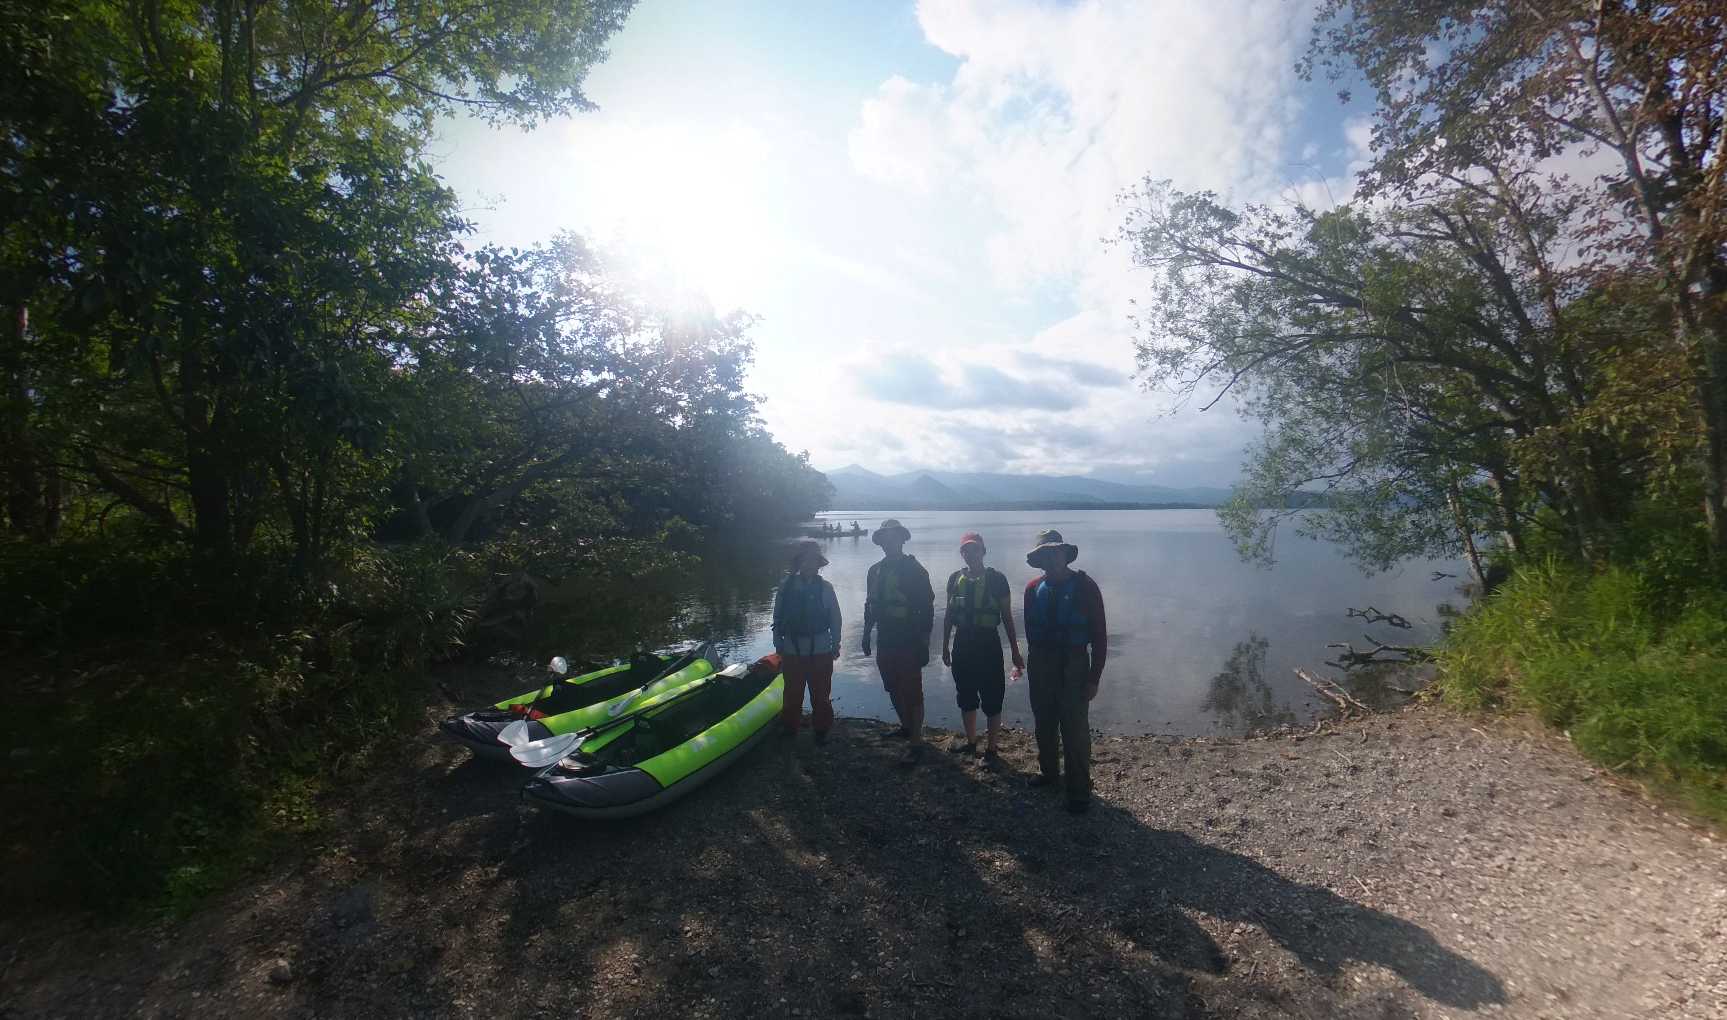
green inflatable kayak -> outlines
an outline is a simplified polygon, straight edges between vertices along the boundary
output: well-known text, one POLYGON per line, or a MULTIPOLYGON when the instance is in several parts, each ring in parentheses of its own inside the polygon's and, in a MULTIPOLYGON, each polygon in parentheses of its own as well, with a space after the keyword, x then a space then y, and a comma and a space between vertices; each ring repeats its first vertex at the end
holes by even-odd
POLYGON ((542 688, 510 698, 483 709, 453 716, 440 723, 440 730, 482 757, 511 760, 509 749, 514 744, 589 729, 616 718, 635 705, 647 703, 657 695, 713 674, 717 668, 711 644, 705 644, 676 655, 645 654, 580 676, 561 678, 542 688))
POLYGON ((622 818, 646 813, 678 799, 725 770, 775 728, 784 695, 778 655, 768 655, 746 669, 738 665, 644 701, 619 718, 593 729, 572 753, 541 771, 522 788, 527 803, 587 818, 622 818))

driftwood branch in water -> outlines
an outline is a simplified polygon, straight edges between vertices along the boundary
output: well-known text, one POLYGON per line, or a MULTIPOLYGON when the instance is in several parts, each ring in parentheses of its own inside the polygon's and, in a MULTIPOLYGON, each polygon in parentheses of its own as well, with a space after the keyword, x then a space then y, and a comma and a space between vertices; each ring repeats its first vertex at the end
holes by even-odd
POLYGON ((1396 613, 1385 613, 1370 605, 1363 609, 1348 608, 1346 614, 1348 618, 1360 618, 1369 624, 1383 623, 1401 629, 1412 629, 1412 624, 1406 618, 1396 613))
POLYGON ((1458 576, 1455 574, 1437 570, 1432 572, 1431 580, 1436 581, 1444 579, 1453 579, 1458 576))
POLYGON ((1328 643, 1326 647, 1343 650, 1336 660, 1327 660, 1327 665, 1346 670, 1377 663, 1407 663, 1427 661, 1432 657, 1423 649, 1411 646, 1383 644, 1369 635, 1363 635, 1372 647, 1364 651, 1355 649, 1351 643, 1328 643))
POLYGON ((1345 691, 1333 681, 1316 677, 1299 667, 1294 669, 1297 676, 1320 694, 1335 703, 1344 715, 1350 715, 1352 708, 1364 714, 1371 714, 1371 709, 1345 691))

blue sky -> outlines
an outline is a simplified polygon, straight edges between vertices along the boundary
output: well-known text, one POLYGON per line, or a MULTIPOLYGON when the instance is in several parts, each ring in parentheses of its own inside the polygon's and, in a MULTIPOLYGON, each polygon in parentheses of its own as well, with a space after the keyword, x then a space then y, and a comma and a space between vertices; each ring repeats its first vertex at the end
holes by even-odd
POLYGON ((523 246, 574 229, 647 273, 758 316, 753 384, 769 427, 789 448, 809 450, 816 465, 1093 474, 1167 484, 1227 484, 1253 431, 1224 405, 1204 414, 1135 387, 1128 302, 1146 283, 1104 239, 1122 221, 1116 195, 1147 175, 1252 201, 1322 203, 1349 193, 1348 170, 1364 153, 1363 109, 1341 109, 1331 86, 1300 83, 1292 69, 1307 36, 1307 3, 1266 0, 1191 2, 948 0, 810 3, 645 0, 588 82, 599 111, 525 131, 450 123, 431 153, 484 239, 523 246))

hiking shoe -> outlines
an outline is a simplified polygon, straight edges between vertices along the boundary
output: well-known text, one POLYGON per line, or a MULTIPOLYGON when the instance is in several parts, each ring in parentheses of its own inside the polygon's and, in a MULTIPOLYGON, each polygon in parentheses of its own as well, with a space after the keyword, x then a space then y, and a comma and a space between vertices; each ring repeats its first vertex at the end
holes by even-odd
POLYGON ((905 753, 897 762, 898 766, 904 768, 913 768, 921 763, 923 755, 923 746, 919 744, 913 744, 907 748, 905 753))
POLYGON ((1071 814, 1083 814, 1088 811, 1090 802, 1089 799, 1079 800, 1070 799, 1067 803, 1067 811, 1071 814))
POLYGON ((977 745, 975 741, 968 742, 959 738, 955 738, 950 744, 948 748, 949 753, 958 754, 962 753, 975 755, 977 752, 977 745))
POLYGON ((910 735, 909 731, 903 727, 882 734, 881 739, 884 741, 903 739, 908 739, 910 735))
POLYGON ((825 745, 829 731, 822 730, 814 731, 813 737, 816 745, 825 745))
POLYGON ((1039 774, 1027 780, 1027 786, 1033 788, 1042 788, 1052 786, 1060 782, 1060 775, 1039 774))
POLYGON ((994 767, 1000 765, 1001 759, 998 749, 993 748, 987 748, 981 756, 983 764, 988 767, 994 767))

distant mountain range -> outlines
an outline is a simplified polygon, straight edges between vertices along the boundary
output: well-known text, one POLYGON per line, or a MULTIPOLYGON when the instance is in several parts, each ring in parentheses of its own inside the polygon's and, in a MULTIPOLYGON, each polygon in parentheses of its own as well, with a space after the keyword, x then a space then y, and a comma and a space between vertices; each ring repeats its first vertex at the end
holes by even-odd
POLYGON ((1123 483, 1081 476, 1043 476, 935 471, 916 471, 893 475, 877 474, 854 464, 825 473, 835 491, 832 508, 864 510, 883 509, 921 510, 950 508, 1051 509, 1111 508, 1153 505, 1162 506, 1215 507, 1227 501, 1230 493, 1227 488, 1205 487, 1183 488, 1123 483))

